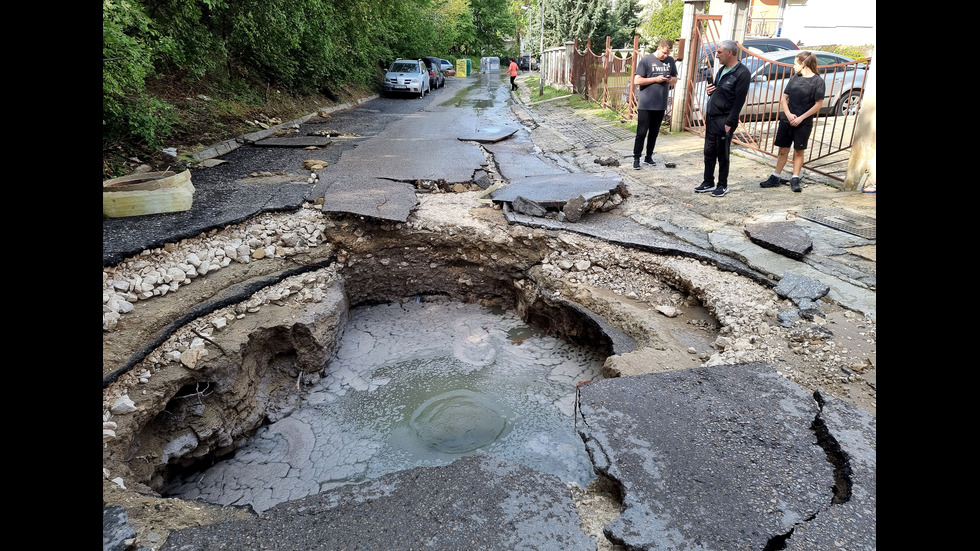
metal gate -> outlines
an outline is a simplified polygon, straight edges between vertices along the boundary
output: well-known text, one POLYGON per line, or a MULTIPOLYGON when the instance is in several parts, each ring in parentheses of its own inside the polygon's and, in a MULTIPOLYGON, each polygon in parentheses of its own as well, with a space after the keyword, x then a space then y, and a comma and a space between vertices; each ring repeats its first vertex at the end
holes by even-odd
POLYGON ((571 80, 573 91, 596 102, 602 106, 618 112, 624 117, 631 118, 635 110, 635 103, 630 92, 630 81, 638 58, 635 50, 612 49, 608 35, 605 39, 605 47, 602 54, 593 54, 591 39, 587 42, 584 52, 579 52, 579 41, 575 38, 572 56, 571 80))
MULTIPOLYGON (((815 51, 818 57, 818 70, 826 85, 824 105, 814 122, 804 162, 805 168, 840 181, 844 180, 867 74, 870 58, 853 61, 843 60, 831 53, 815 51)), ((740 115, 734 139, 736 143, 775 156, 779 150, 773 143, 778 122, 779 102, 784 89, 793 73, 793 61, 796 51, 759 53, 740 47, 739 59, 752 72, 749 93, 740 115)), ((688 55, 687 103, 684 112, 684 129, 704 136, 704 115, 707 105, 706 86, 716 72, 714 52, 721 39, 719 34, 720 16, 696 15, 688 55)))

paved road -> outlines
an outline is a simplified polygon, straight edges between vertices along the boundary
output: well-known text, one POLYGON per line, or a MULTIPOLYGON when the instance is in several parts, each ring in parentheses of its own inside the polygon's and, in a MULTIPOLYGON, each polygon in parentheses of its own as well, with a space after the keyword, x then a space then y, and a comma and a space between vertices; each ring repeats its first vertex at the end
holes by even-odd
MULTIPOLYGON (((876 421, 864 412, 833 401, 818 401, 761 363, 729 369, 709 368, 594 383, 582 391, 580 433, 590 447, 597 469, 621 481, 626 515, 606 528, 615 541, 643 548, 772 548, 785 539, 790 548, 876 547, 876 421)), ((223 156, 228 163, 192 174, 198 191, 191 212, 103 221, 103 263, 110 264, 137 251, 244 219, 264 211, 295 208, 304 200, 323 196, 325 210, 344 210, 392 220, 411 210, 414 199, 412 180, 468 181, 477 178, 488 162, 480 146, 457 138, 514 127, 519 131, 507 140, 488 147, 506 180, 560 173, 584 164, 582 152, 536 154, 530 128, 547 120, 543 114, 515 117, 503 77, 496 76, 449 80, 449 86, 423 99, 379 98, 322 120, 303 123, 301 131, 328 128, 357 136, 335 140, 332 146, 314 152, 247 145, 223 156), (299 162, 313 158, 330 162, 316 186, 307 183, 299 162), (286 173, 279 182, 249 180, 249 173, 260 170, 286 173)), ((558 478, 485 458, 471 458, 446 467, 417 468, 283 504, 256 519, 178 531, 167 542, 168 549, 221 549, 248 546, 267 548, 354 548, 591 549, 595 545, 583 536, 567 490, 558 478)), ((715 255, 724 246, 696 227, 736 201, 685 207, 692 224, 682 225, 677 201, 667 219, 670 232, 658 226, 655 202, 638 199, 644 210, 627 210, 629 222, 647 225, 688 248, 700 246, 715 255)), ((589 143, 614 150, 629 140, 608 132, 589 143)), ((685 174, 648 170, 642 178, 668 178, 685 174)), ((737 261, 754 271, 744 253, 737 261)), ((570 150, 578 146, 570 135, 565 142, 570 150)))

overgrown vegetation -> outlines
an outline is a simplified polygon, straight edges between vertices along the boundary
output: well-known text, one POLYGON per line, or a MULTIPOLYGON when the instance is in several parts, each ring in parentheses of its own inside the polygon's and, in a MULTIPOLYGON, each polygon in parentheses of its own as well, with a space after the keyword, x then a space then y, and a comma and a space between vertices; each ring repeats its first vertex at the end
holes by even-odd
POLYGON ((659 6, 652 10, 650 17, 641 26, 641 33, 654 45, 661 39, 665 38, 673 40, 681 36, 684 1, 680 0, 661 0, 659 6))
POLYGON ((849 45, 825 45, 812 48, 805 46, 800 46, 801 49, 813 49, 835 53, 849 58, 857 60, 872 56, 873 45, 863 45, 859 46, 849 45))
POLYGON ((236 2, 232 0, 103 0, 103 176, 112 176, 128 167, 119 158, 146 157, 172 141, 195 134, 202 124, 212 124, 232 136, 236 125, 247 129, 246 119, 262 118, 261 114, 292 116, 363 91, 377 90, 382 72, 396 57, 415 58, 432 54, 453 60, 463 56, 504 54, 504 40, 516 26, 509 0, 271 0, 263 2, 236 2))

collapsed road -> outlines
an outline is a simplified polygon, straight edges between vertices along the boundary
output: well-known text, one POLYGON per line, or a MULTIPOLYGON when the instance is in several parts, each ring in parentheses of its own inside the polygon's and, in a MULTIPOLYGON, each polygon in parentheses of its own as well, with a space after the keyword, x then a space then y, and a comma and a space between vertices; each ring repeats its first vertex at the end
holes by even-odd
MULTIPOLYGON (((876 440, 873 270, 836 252, 870 243, 806 227, 817 239, 812 261, 757 260, 749 245, 719 247, 725 229, 662 231, 698 214, 656 187, 681 174, 660 170, 637 180, 591 162, 615 144, 570 144, 515 104, 496 75, 454 81, 425 100, 378 99, 303 122, 273 145, 249 144, 221 155, 220 162, 192 172, 197 191, 191 212, 103 221, 103 472, 104 542, 158 549, 312 548, 567 549, 868 549, 876 547, 876 440), (235 454, 262 426, 289 417, 332 371, 331 358, 356 306, 408 301, 472 303, 509 309, 542 332, 595 348, 605 359, 601 377, 577 387, 570 429, 577 432, 598 476, 588 489, 568 484, 557 476, 479 453, 440 466, 416 467, 294 498, 286 494, 262 511, 161 496, 173 479, 235 454), (316 149, 288 146, 288 138, 331 135, 316 149), (311 175, 304 161, 326 162, 311 175), (794 265, 796 273, 774 271, 773 265, 794 265)), ((292 471, 315 458, 293 446, 286 457, 264 463, 292 471)))

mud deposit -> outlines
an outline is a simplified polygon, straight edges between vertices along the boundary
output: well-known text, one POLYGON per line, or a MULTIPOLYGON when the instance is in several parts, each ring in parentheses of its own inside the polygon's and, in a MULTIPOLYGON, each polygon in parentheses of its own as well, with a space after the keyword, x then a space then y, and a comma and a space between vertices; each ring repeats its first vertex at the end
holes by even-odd
MULTIPOLYGON (((254 509, 410 465, 443 463, 471 453, 498 453, 584 487, 591 479, 590 466, 578 451, 571 420, 576 382, 593 377, 600 358, 606 377, 764 360, 801 385, 875 409, 874 323, 827 304, 828 318, 789 328, 780 327, 775 316, 785 305, 769 288, 696 260, 638 252, 579 235, 507 225, 499 210, 479 206, 475 193, 427 195, 405 225, 323 214, 314 207, 261 217, 139 255, 103 270, 104 302, 115 293, 133 293, 150 271, 168 272, 215 251, 247 251, 224 265, 162 294, 146 293, 103 334, 103 500, 125 506, 140 545, 158 549, 171 530, 254 514, 251 510, 160 496, 170 488, 219 503, 250 504, 254 509), (363 316, 380 319, 381 325, 368 327, 363 316)), ((599 539, 597 509, 605 520, 618 507, 599 492, 577 496, 587 530, 599 539)))
POLYGON ((236 454, 201 473, 191 473, 172 486, 169 495, 227 505, 249 505, 260 512, 279 502, 412 467, 443 465, 476 451, 549 473, 585 488, 595 475, 572 420, 577 382, 597 378, 602 359, 594 352, 533 331, 511 311, 493 310, 476 305, 441 301, 367 306, 353 310, 327 376, 311 389, 301 405, 290 416, 262 428, 236 454))

